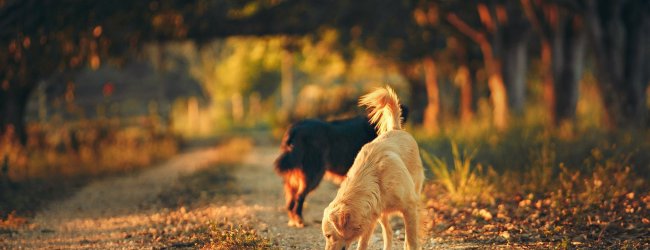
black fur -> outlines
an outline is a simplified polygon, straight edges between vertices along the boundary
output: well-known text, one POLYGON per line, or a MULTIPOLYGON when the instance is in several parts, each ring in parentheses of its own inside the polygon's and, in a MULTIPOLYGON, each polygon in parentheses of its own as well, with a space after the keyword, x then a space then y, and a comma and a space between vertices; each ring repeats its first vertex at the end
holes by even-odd
MULTIPOLYGON (((366 116, 359 116, 354 118, 329 122, 311 119, 301 121, 294 124, 288 129, 283 138, 281 146, 282 152, 274 163, 276 173, 284 177, 285 191, 287 199, 287 207, 290 219, 290 225, 302 226, 302 207, 307 194, 316 188, 324 176, 326 172, 340 176, 345 176, 362 146, 374 139, 377 135, 374 124, 370 124, 366 116), (292 170, 299 170, 304 178, 305 185, 302 191, 287 179, 291 177, 287 174, 292 170)), ((403 121, 408 117, 408 108, 401 105, 403 121)))

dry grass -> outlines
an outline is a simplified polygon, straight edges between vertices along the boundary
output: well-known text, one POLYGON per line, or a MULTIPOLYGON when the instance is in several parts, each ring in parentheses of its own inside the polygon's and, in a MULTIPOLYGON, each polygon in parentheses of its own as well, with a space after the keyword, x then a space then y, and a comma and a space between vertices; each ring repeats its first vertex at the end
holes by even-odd
POLYGON ((210 241, 206 244, 199 247, 205 249, 272 249, 274 245, 270 239, 260 236, 255 229, 250 228, 250 226, 235 226, 231 224, 230 225, 222 223, 211 224, 209 228, 209 235, 210 241))
POLYGON ((28 143, 24 146, 19 144, 15 138, 4 137, 0 145, 0 157, 6 159, 6 171, 2 177, 15 182, 37 179, 63 178, 83 176, 97 176, 128 171, 147 166, 173 155, 178 151, 177 140, 173 135, 161 131, 155 126, 143 121, 143 125, 123 126, 117 122, 84 121, 61 126, 54 124, 32 124, 28 126, 28 143))
POLYGON ((440 139, 422 142, 425 162, 432 170, 432 182, 426 187, 427 205, 433 225, 430 229, 433 236, 441 237, 446 241, 470 242, 483 245, 529 248, 628 248, 637 249, 650 247, 650 192, 647 173, 650 166, 646 153, 650 148, 647 134, 638 132, 615 134, 594 133, 565 138, 540 131, 516 130, 503 135, 496 141, 488 135, 486 140, 463 141, 466 149, 470 143, 478 150, 475 154, 459 154, 459 149, 452 143, 451 153, 454 164, 450 166, 437 155, 448 155, 440 139), (496 171, 481 171, 480 164, 491 166, 496 171), (482 195, 484 191, 491 194, 482 195))
POLYGON ((123 126, 117 121, 82 121, 61 126, 54 124, 29 124, 28 129, 28 140, 26 145, 21 145, 14 137, 6 135, 0 137, 0 201, 0 218, 4 218, 12 211, 17 211, 19 215, 27 215, 49 200, 64 196, 93 178, 127 172, 146 167, 175 155, 178 150, 177 138, 162 131, 158 126, 145 119, 135 126, 123 126))
POLYGON ((229 250, 248 249, 279 249, 270 239, 259 235, 257 231, 248 225, 236 224, 227 220, 223 220, 218 222, 210 222, 199 225, 193 225, 189 228, 178 233, 174 233, 165 231, 158 231, 154 234, 149 235, 149 239, 155 241, 156 249, 225 249, 229 250))
MULTIPOLYGON (((472 165, 472 162, 475 152, 469 153, 465 151, 461 155, 456 144, 452 142, 451 146, 453 158, 453 163, 450 168, 445 160, 432 155, 423 150, 421 155, 425 164, 428 165, 434 177, 434 181, 440 185, 445 189, 445 193, 449 200, 453 201, 454 203, 461 204, 478 201, 485 201, 494 202, 495 187, 490 181, 480 164, 472 165)), ((493 169, 490 174, 495 175, 493 169)))

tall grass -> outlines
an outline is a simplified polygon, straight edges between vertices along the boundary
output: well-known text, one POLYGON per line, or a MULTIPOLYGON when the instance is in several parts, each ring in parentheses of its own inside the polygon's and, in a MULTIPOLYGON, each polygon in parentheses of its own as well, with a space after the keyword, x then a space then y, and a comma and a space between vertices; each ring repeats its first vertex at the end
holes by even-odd
POLYGON ((550 193, 576 196, 586 202, 593 202, 634 192, 648 192, 647 180, 650 176, 650 156, 645 152, 650 152, 650 138, 647 132, 639 131, 628 131, 611 134, 597 131, 565 137, 546 130, 527 127, 529 128, 515 128, 498 134, 495 139, 491 134, 470 139, 444 138, 439 137, 420 140, 423 160, 431 171, 436 183, 441 184, 453 201, 460 202, 474 200, 491 203, 495 198, 510 195, 546 194, 550 193), (451 162, 444 161, 445 157, 451 157, 451 162), (462 141, 457 145, 456 140, 462 141))
POLYGON ((145 120, 141 120, 138 124, 124 125, 114 121, 84 121, 62 125, 52 124, 29 124, 28 129, 28 141, 26 145, 21 145, 17 140, 5 137, 0 144, 0 157, 4 159, 6 172, 3 177, 15 182, 33 179, 45 179, 65 177, 92 176, 127 171, 146 166, 175 154, 178 149, 177 138, 145 120))
POLYGON ((16 211, 20 214, 29 213, 40 206, 44 202, 64 195, 92 178, 135 170, 148 166, 172 156, 178 151, 178 141, 176 137, 162 129, 160 125, 143 118, 129 124, 116 120, 70 122, 63 124, 50 123, 46 124, 28 124, 28 140, 26 145, 21 145, 15 137, 8 135, 0 135, 0 201, 0 219, 6 217, 11 211, 16 211))
POLYGON ((494 187, 487 177, 481 164, 472 165, 472 161, 476 152, 464 150, 462 154, 459 152, 458 147, 452 140, 451 145, 453 158, 451 168, 444 159, 432 155, 425 151, 422 151, 422 156, 426 165, 427 165, 435 177, 435 181, 439 182, 445 189, 450 199, 457 203, 463 203, 477 200, 494 202, 494 187))

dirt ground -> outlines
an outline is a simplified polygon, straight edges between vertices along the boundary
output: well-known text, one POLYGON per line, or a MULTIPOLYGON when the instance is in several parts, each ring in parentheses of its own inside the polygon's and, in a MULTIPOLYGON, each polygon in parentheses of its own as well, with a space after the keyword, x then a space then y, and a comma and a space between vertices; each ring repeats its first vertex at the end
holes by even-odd
MULTIPOLYGON (((239 224, 251 225, 262 237, 267 237, 281 249, 322 249, 324 242, 320 229, 323 208, 335 197, 337 186, 327 181, 308 197, 304 210, 306 227, 299 229, 286 226, 287 218, 283 208, 284 200, 280 178, 273 172, 272 163, 278 152, 277 147, 271 146, 253 147, 240 166, 236 168, 234 176, 240 191, 236 198, 223 202, 214 202, 203 206, 170 208, 162 205, 157 198, 182 176, 186 176, 217 162, 225 155, 216 148, 199 149, 178 155, 168 161, 138 173, 95 181, 80 190, 71 197, 51 204, 38 213, 25 227, 12 234, 0 236, 0 248, 19 249, 116 249, 167 248, 184 247, 180 245, 169 245, 160 239, 144 239, 145 235, 166 235, 159 232, 180 232, 194 228, 209 221, 221 221, 226 220, 239 224)), ((393 220, 395 234, 394 249, 402 249, 404 234, 400 217, 393 220)), ((467 246, 443 244, 439 239, 427 239, 423 249, 437 248, 442 249, 471 247, 467 246)), ((381 232, 378 228, 371 240, 371 249, 381 249, 381 232)))

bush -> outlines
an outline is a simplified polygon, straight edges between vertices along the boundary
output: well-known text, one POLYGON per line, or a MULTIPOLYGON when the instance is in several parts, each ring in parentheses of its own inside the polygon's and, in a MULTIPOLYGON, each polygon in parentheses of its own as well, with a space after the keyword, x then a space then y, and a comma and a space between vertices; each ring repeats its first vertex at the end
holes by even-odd
MULTIPOLYGON (((447 192, 447 194, 451 200, 457 203, 464 203, 477 200, 494 202, 494 187, 484 172, 482 165, 478 164, 472 167, 472 161, 476 152, 469 153, 466 151, 461 155, 456 144, 452 142, 452 147, 453 163, 450 169, 446 161, 431 155, 425 151, 421 151, 425 163, 429 168, 436 179, 435 180, 443 186, 447 192)), ((488 168, 488 172, 494 172, 494 171, 488 168)))

